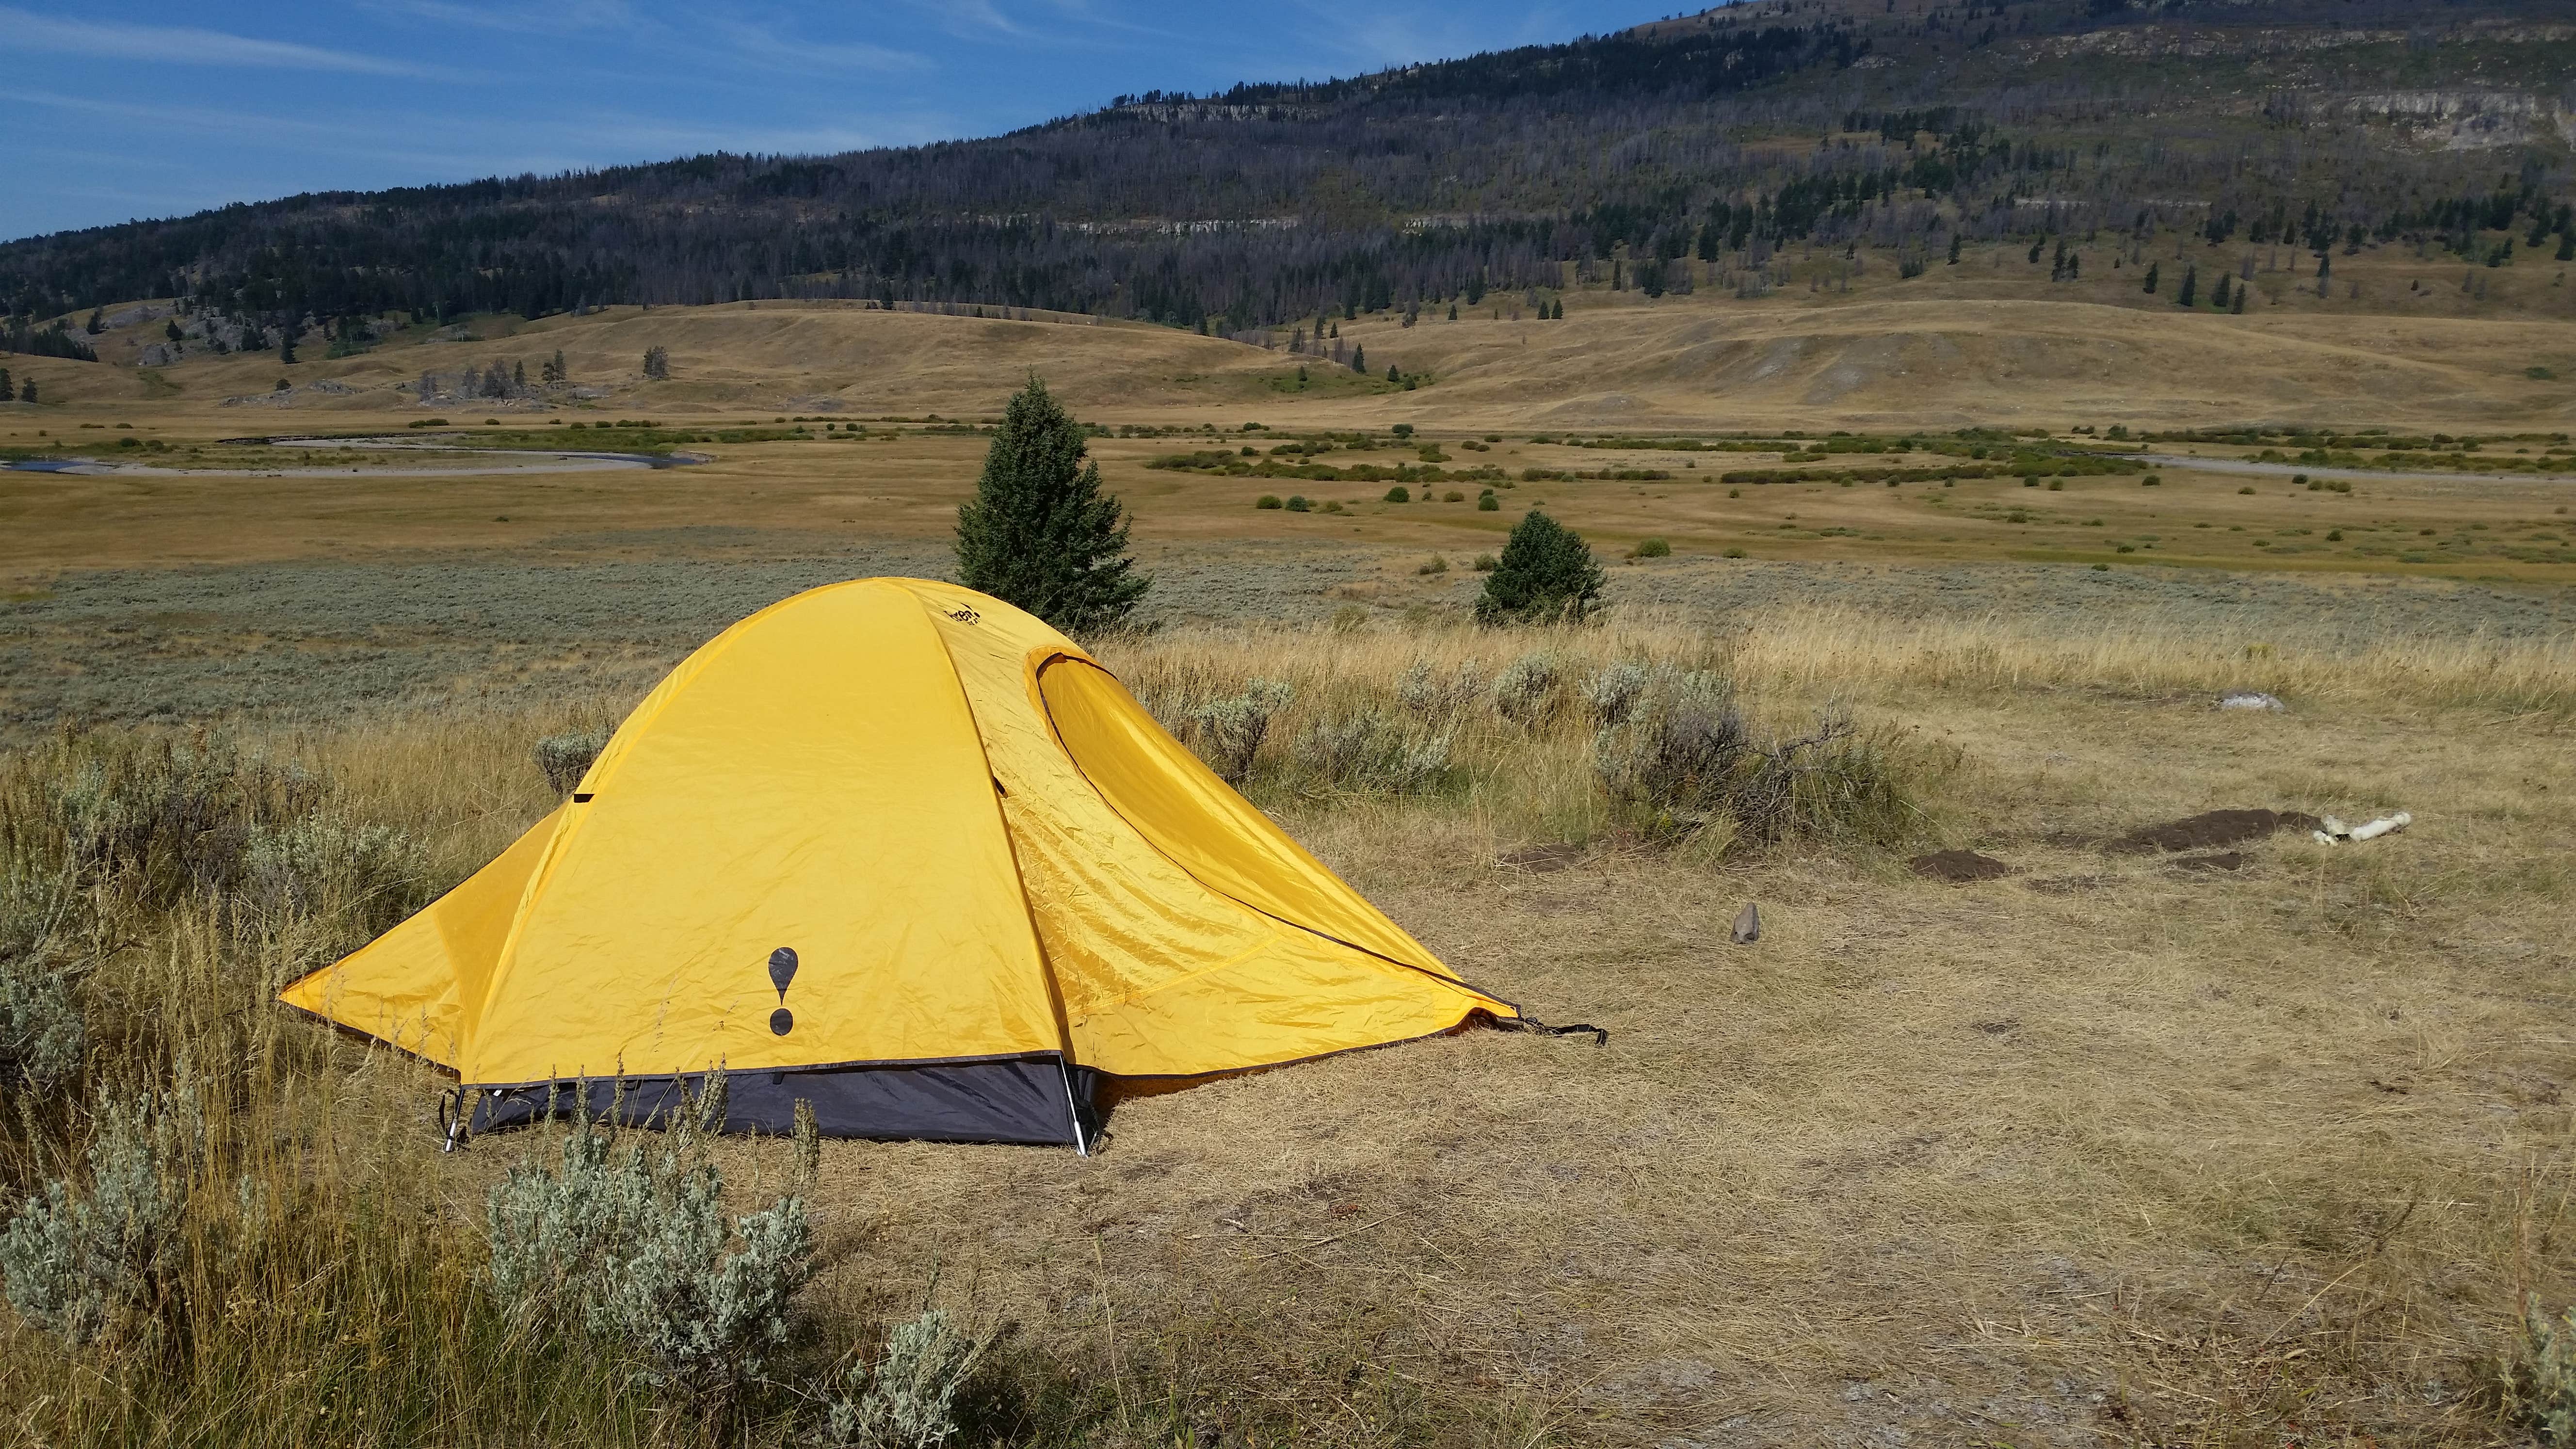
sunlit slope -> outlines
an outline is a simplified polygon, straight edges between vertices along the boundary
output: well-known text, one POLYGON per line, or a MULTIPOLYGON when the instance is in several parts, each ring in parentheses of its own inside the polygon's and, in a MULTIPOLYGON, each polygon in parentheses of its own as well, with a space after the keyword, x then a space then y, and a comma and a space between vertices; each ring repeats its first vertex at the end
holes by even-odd
POLYGON ((1561 323, 1432 323, 1364 338, 1372 353, 1437 376, 1437 388, 1401 397, 1415 409, 1468 409, 1538 425, 1652 426, 1670 422, 1957 426, 1975 423, 2151 422, 2159 426, 2267 419, 2315 419, 2354 423, 2565 425, 2576 412, 2576 327, 2557 322, 2385 317, 2232 316, 2051 301, 1868 301, 1820 308, 1666 299, 1657 303, 1575 310, 1561 323), (2546 379, 2529 371, 2543 357, 2558 361, 2546 379))
POLYGON ((109 329, 96 364, 12 358, 48 401, 199 414, 251 432, 376 416, 794 414, 987 417, 1034 372, 1087 417, 1376 424, 1395 421, 1505 428, 1925 427, 2133 423, 2164 427, 2255 421, 2561 431, 2576 417, 2576 324, 2528 314, 2495 317, 2261 308, 2246 316, 2089 297, 1977 297, 1883 286, 1848 298, 1577 294, 1564 321, 1512 320, 1509 303, 1405 324, 1393 314, 1332 321, 1345 348, 1365 348, 1366 374, 1326 358, 1142 325, 885 312, 825 303, 614 310, 526 322, 508 316, 398 335, 357 356, 329 359, 315 337, 292 366, 269 353, 195 354, 152 369, 132 365, 159 336, 159 322, 109 329), (416 400, 424 373, 448 380, 498 364, 535 380, 559 350, 575 387, 525 399, 416 400), (670 380, 645 380, 643 355, 658 346, 669 356, 670 380))

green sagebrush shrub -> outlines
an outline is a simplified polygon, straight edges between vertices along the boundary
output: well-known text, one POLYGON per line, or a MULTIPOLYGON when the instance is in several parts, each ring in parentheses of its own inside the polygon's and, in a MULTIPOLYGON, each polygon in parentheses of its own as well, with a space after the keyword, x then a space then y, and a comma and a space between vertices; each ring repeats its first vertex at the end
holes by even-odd
POLYGON ((1719 825, 1731 832, 1727 839, 1761 847, 1803 837, 1892 846, 1910 832, 1919 813, 1885 735, 1861 730, 1845 716, 1828 713, 1806 736, 1762 742, 1737 707, 1729 682, 1704 672, 1660 664, 1647 673, 1623 717, 1598 729, 1593 747, 1594 771, 1613 807, 1633 829, 1650 837, 1675 841, 1719 825))
POLYGON ((1398 795, 1424 794, 1436 788, 1447 776, 1452 741, 1446 733, 1422 737, 1372 709, 1335 721, 1317 722, 1300 734, 1294 752, 1295 765, 1315 784, 1331 789, 1398 795))
POLYGON ((1505 719, 1531 729, 1541 727, 1554 713, 1561 702, 1562 672, 1552 656, 1536 652, 1524 655, 1506 667, 1496 677, 1492 690, 1495 708, 1505 719))
POLYGON ((558 795, 571 794, 608 743, 608 735, 598 732, 580 732, 540 738, 534 749, 535 759, 549 786, 558 795))
POLYGON ((2576 1307, 2552 1316, 2543 1311, 2536 1296, 2527 1299, 2522 1336, 2512 1360, 2504 1367, 2502 1389, 2510 1418, 2534 1431, 2537 1440, 2553 1449, 2576 1447, 2576 1307))
POLYGON ((1627 718, 1644 692, 1649 678, 1648 672, 1642 665, 1626 660, 1608 666, 1596 674, 1582 688, 1583 702, 1597 725, 1607 726, 1619 724, 1627 718))
POLYGON ((87 1343, 109 1327, 121 1312, 145 1302, 156 1278, 174 1257, 190 1192, 205 1153, 205 1120, 193 1082, 183 1070, 175 1087, 110 1098, 101 1109, 86 1156, 88 1182, 48 1181, 40 1196, 29 1198, 0 1232, 0 1292, 19 1314, 71 1345, 87 1343))
POLYGON ((1398 680, 1397 697, 1403 708, 1425 727, 1436 732, 1446 731, 1479 701, 1484 692, 1483 678, 1473 661, 1462 661, 1454 672, 1444 677, 1436 673, 1427 661, 1416 660, 1398 680))
POLYGON ((692 1112, 681 1114, 654 1151, 638 1140, 620 1150, 616 1134, 585 1120, 565 1136, 557 1169, 522 1160, 489 1193, 487 1212, 491 1289, 508 1314, 524 1322, 576 1327, 625 1342, 648 1359, 652 1376, 698 1389, 719 1390, 758 1376, 767 1353, 787 1340, 789 1302, 812 1274, 813 1241, 803 1201, 788 1195, 764 1211, 731 1220, 724 1215, 722 1174, 700 1151, 699 1132, 722 1122, 724 1088, 718 1073, 692 1112))
POLYGON ((1228 784, 1239 785, 1249 776, 1255 756, 1268 736, 1272 723, 1293 697, 1293 688, 1277 680, 1253 679, 1241 695, 1200 703, 1179 716, 1177 734, 1228 784))
POLYGON ((280 824, 310 813, 323 793, 323 782, 295 763, 277 767, 220 741, 94 738, 73 746, 79 753, 49 785, 51 814, 75 868, 91 879, 114 877, 134 888, 144 905, 167 905, 192 892, 220 891, 235 885, 254 828, 280 824))
POLYGON ((253 826, 243 852, 238 890, 242 898, 264 910, 305 915, 334 913, 348 934, 370 938, 404 919, 428 900, 429 858, 424 846, 396 828, 382 824, 349 822, 330 814, 316 814, 278 826, 253 826))
POLYGON ((67 928, 78 898, 68 874, 38 869, 28 862, 11 861, 0 873, 0 1090, 45 1090, 78 1072, 87 1035, 68 975, 52 961, 56 940, 67 928))
POLYGON ((933 1309, 891 1330, 874 1362, 847 1368, 829 1403, 826 1429, 829 1444, 857 1449, 936 1449, 957 1433, 955 1403, 959 1391, 978 1364, 989 1343, 958 1328, 943 1310, 933 1309))

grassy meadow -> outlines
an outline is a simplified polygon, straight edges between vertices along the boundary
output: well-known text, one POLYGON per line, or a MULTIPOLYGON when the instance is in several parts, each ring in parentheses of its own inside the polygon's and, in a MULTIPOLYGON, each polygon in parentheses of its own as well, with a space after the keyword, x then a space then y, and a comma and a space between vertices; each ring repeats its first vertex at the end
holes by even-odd
POLYGON ((2531 267, 2441 292, 2376 251, 2327 299, 2260 285, 2246 315, 2185 314, 2089 260, 2081 284, 2039 295, 2015 249, 1907 280, 1823 258, 1769 298, 1574 293, 1568 320, 1354 318, 1348 332, 1430 383, 1319 376, 1288 354, 1163 330, 767 304, 473 324, 298 368, 356 388, 266 404, 274 357, 197 358, 138 372, 112 328, 98 364, 32 364, 54 401, 0 410, 0 450, 159 468, 0 476, 0 1019, 33 1048, 0 1065, 0 1222, 66 1182, 117 1251, 39 1317, 0 1312, 0 1437, 31 1444, 781 1445, 924 1442, 835 1419, 929 1308, 983 1346, 950 1408, 964 1443, 1120 1446, 1985 1444, 2408 1445, 2524 1443, 2549 1379, 2525 1311, 2576 1300, 2571 1224, 2576 626, 2565 292, 2531 267), (793 590, 864 574, 941 574, 992 412, 1033 365, 1078 407, 1156 583, 1142 629, 1097 651, 1191 745, 1472 982, 1609 1043, 1476 1031, 1123 1102, 1100 1155, 911 1143, 620 1138, 722 1176, 726 1215, 798 1199, 816 1251, 757 1373, 681 1373, 656 1342, 513 1296, 493 1272, 492 1193, 565 1154, 566 1127, 493 1134, 441 1154, 436 1071, 278 1009, 270 995, 458 882, 556 805, 536 744, 605 729, 697 642, 793 590), (1593 540, 1614 607, 1575 629, 1476 629, 1477 564, 1534 505, 1593 540), (486 447, 691 451, 708 462, 620 473, 399 475, 379 457, 226 441, 292 431, 419 436, 465 467, 486 447), (424 420, 388 389, 441 359, 562 350, 600 398, 424 420), (2226 807, 2414 822, 2380 840, 2325 846, 2295 828, 2166 851, 2141 830, 2226 807), (1687 717, 1741 733, 1722 789, 1656 773, 1651 730, 1687 717), (1995 872, 1953 881, 1913 863, 1974 850, 1995 872), (647 344, 671 348, 674 382, 625 377, 647 344), (2281 712, 2215 709, 2236 688, 2277 694, 2281 712))

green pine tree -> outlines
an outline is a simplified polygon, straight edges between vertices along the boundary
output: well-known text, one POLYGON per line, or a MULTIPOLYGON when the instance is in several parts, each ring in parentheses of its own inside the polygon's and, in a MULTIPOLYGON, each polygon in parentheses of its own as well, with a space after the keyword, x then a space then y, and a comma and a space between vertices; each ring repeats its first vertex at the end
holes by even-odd
POLYGON ((2157 293, 2159 286, 2159 264, 2151 263, 2143 282, 2142 290, 2149 294, 2157 293))
POLYGON ((2196 266, 2187 269, 2186 276, 2179 289, 2176 300, 2177 306, 2190 307, 2196 304, 2197 281, 2196 266))
POLYGON ((1089 460, 1082 430, 1051 397, 1042 380, 1033 375, 1027 387, 1012 398, 986 458, 976 497, 958 510, 957 543, 961 582, 1034 613, 1067 634, 1093 633, 1122 623, 1151 585, 1126 554, 1128 527, 1119 499, 1103 492, 1097 463, 1089 460))
POLYGON ((1947 257, 1948 264, 1955 265, 1960 264, 1962 251, 1962 236, 1960 232, 1954 231, 1950 239, 1947 257))
POLYGON ((1355 346, 1350 366, 1355 373, 1365 374, 1367 370, 1365 360, 1365 351, 1364 346, 1355 346))
POLYGON ((1607 577, 1588 546, 1578 535, 1534 508, 1512 530, 1495 569, 1489 573, 1474 612, 1479 622, 1489 624, 1578 621, 1595 610, 1607 577))

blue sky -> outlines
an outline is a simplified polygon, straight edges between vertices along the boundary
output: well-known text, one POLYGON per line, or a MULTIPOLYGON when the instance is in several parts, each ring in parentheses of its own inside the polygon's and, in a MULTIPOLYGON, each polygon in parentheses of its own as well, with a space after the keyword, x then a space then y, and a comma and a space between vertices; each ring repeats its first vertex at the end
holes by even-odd
POLYGON ((809 153, 990 134, 1095 106, 1120 93, 1355 74, 1391 64, 1611 30, 1673 12, 1673 4, 1513 4, 1503 0, 1282 0, 1236 5, 1164 0, 941 0, 785 5, 614 0, 344 0, 331 4, 0 4, 0 239, 318 190, 377 187, 650 160, 714 150, 809 153))

